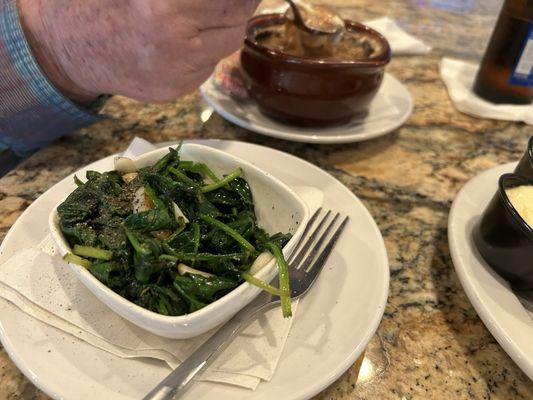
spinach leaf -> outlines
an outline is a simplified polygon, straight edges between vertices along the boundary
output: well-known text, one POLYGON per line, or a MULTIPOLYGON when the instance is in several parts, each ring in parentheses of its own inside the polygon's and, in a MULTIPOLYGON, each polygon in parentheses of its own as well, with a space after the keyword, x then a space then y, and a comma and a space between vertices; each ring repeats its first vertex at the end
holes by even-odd
POLYGON ((171 254, 179 252, 186 252, 184 253, 194 252, 196 247, 195 239, 196 233, 192 225, 189 225, 189 228, 176 235, 171 235, 165 243, 170 247, 167 251, 171 254))
POLYGON ((129 293, 137 305, 163 315, 173 316, 180 315, 187 313, 188 307, 176 293, 174 288, 170 286, 163 287, 153 284, 147 285, 133 285, 130 289, 129 293))
POLYGON ((78 244, 82 245, 93 246, 97 244, 97 234, 87 223, 83 222, 79 222, 74 224, 70 224, 69 222, 61 219, 59 223, 60 224, 60 228, 65 237, 71 246, 78 244))
POLYGON ((84 185, 78 187, 69 195, 65 201, 58 206, 57 210, 60 220, 64 223, 72 224, 77 222, 84 221, 97 212, 100 201, 98 191, 89 186, 84 185))
POLYGON ((253 198, 251 190, 249 185, 245 179, 240 177, 233 180, 230 184, 231 190, 235 192, 239 197, 242 205, 245 210, 253 211, 254 207, 253 198))
POLYGON ((119 289, 123 287, 128 281, 127 272, 123 265, 117 262, 102 262, 100 263, 92 263, 90 268, 90 272, 98 279, 107 286, 113 289, 119 289))
POLYGON ((194 294, 188 291, 188 288, 183 288, 178 280, 174 282, 174 287, 183 300, 188 304, 188 312, 192 313, 206 306, 207 304, 198 300, 194 294))
POLYGON ((238 285, 238 281, 236 281, 227 277, 220 277, 216 276, 208 278, 195 274, 187 274, 184 276, 175 276, 174 285, 179 285, 182 289, 184 291, 193 296, 198 300, 204 303, 211 303, 234 288, 238 285))
POLYGON ((145 232, 157 231, 169 228, 174 224, 167 209, 152 209, 150 210, 132 214, 127 217, 124 224, 130 229, 145 232))

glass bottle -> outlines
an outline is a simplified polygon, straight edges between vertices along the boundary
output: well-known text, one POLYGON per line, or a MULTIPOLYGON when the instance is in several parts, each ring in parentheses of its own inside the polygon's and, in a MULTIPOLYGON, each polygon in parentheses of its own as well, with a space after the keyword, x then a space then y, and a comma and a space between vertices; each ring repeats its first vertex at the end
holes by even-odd
POLYGON ((505 0, 497 22, 481 64, 474 84, 473 91, 482 98, 495 103, 529 104, 533 102, 533 0, 505 0))

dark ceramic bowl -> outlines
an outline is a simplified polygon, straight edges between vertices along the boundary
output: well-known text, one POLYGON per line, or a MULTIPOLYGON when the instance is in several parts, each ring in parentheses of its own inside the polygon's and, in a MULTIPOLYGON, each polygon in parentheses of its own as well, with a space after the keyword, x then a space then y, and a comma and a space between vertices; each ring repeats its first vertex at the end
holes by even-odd
POLYGON ((348 31, 364 33, 378 39, 382 46, 382 51, 369 59, 358 61, 326 61, 292 56, 272 50, 253 41, 258 29, 281 24, 286 21, 283 14, 268 14, 257 16, 250 20, 241 57, 242 66, 250 95, 257 103, 260 110, 266 115, 290 124, 305 126, 325 126, 346 123, 356 115, 366 113, 369 104, 377 92, 382 82, 385 68, 391 57, 390 46, 384 37, 369 27, 352 21, 345 21, 348 31))
POLYGON ((516 289, 521 290, 533 290, 533 230, 521 217, 511 203, 504 191, 513 187, 525 185, 533 185, 533 180, 514 174, 505 174, 500 177, 498 190, 483 213, 479 224, 475 227, 473 235, 475 245, 487 263, 516 289))
POLYGON ((514 173, 528 178, 533 180, 533 136, 531 136, 528 142, 528 146, 525 152, 517 166, 514 171, 514 173))

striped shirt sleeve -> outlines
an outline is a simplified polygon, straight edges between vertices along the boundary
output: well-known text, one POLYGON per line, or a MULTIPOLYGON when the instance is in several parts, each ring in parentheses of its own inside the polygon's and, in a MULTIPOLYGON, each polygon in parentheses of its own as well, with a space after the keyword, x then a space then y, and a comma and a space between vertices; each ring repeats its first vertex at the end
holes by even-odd
POLYGON ((24 156, 62 136, 79 128, 95 122, 102 118, 81 108, 70 101, 52 86, 40 69, 30 50, 22 29, 17 8, 16 0, 0 0, 0 148, 7 147, 17 154, 24 156))

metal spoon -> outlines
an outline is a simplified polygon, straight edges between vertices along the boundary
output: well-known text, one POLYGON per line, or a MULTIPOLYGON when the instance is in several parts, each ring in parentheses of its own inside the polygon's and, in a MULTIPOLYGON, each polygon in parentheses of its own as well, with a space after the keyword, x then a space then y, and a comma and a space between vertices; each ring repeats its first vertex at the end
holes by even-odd
POLYGON ((299 1, 297 5, 294 0, 286 0, 289 4, 292 10, 294 22, 299 29, 307 33, 315 35, 331 35, 336 36, 345 29, 345 25, 343 19, 336 13, 328 8, 316 6, 305 3, 299 1))
POLYGON ((304 49, 308 56, 315 57, 323 57, 333 54, 335 46, 341 39, 346 30, 344 20, 336 13, 328 8, 308 4, 304 2, 292 0, 285 0, 292 6, 286 11, 286 16, 290 23, 287 26, 287 35, 293 38, 293 43, 299 43, 295 46, 300 46, 304 49))

